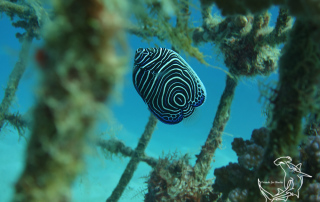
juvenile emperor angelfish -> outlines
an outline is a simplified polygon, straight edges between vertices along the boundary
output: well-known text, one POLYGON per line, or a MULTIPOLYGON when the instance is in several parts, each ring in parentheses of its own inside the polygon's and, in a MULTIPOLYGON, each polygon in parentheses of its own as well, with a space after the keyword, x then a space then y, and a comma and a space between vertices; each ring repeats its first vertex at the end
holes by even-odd
POLYGON ((185 118, 189 117, 194 112, 195 108, 200 106, 205 102, 206 94, 206 90, 200 79, 195 72, 183 58, 177 53, 169 49, 163 48, 140 48, 136 50, 133 71, 133 83, 135 88, 150 110, 161 122, 168 124, 176 124, 180 122, 185 118))

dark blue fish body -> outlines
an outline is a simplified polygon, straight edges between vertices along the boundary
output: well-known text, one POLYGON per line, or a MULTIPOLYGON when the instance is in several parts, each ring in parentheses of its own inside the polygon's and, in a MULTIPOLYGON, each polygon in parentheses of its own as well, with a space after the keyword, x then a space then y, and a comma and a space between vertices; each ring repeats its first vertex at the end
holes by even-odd
POLYGON ((149 108, 152 113, 161 121, 167 124, 176 124, 180 122, 185 118, 189 117, 194 111, 196 107, 200 106, 204 103, 206 96, 206 91, 203 84, 195 72, 179 54, 171 50, 163 48, 148 48, 146 49, 140 48, 136 50, 133 72, 133 83, 137 91, 149 108))

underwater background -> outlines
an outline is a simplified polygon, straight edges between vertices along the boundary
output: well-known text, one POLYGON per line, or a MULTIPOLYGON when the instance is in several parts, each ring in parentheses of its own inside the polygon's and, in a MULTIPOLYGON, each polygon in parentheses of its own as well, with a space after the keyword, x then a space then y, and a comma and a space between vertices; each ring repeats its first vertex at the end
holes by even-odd
MULTIPOLYGON (((187 153, 191 156, 190 164, 194 165, 198 153, 206 140, 214 119, 220 99, 226 84, 226 73, 220 69, 227 70, 224 61, 223 55, 213 43, 206 43, 198 46, 199 50, 205 55, 205 61, 211 65, 219 68, 208 67, 183 52, 180 53, 197 74, 205 86, 207 93, 207 98, 205 102, 191 117, 176 125, 170 125, 158 122, 149 144, 145 152, 149 156, 156 158, 176 152, 182 156, 187 153)), ((132 80, 132 72, 135 50, 139 48, 160 47, 172 49, 171 43, 161 42, 155 37, 148 41, 127 32, 126 36, 129 56, 123 81, 114 88, 112 95, 105 104, 108 109, 108 116, 99 118, 98 122, 90 132, 93 137, 106 138, 115 137, 124 142, 127 147, 135 148, 148 120, 150 112, 145 104, 134 88, 132 80)), ((253 130, 266 126, 266 108, 263 95, 260 91, 261 83, 265 84, 278 81, 278 70, 267 76, 241 77, 235 91, 234 99, 231 108, 231 114, 222 136, 222 146, 214 153, 214 162, 206 179, 214 178, 213 172, 215 168, 220 168, 238 160, 236 153, 232 149, 231 143, 234 139, 240 137, 245 140, 250 139, 253 130)), ((72 201, 105 201, 111 194, 131 158, 106 153, 93 144, 88 139, 90 146, 86 149, 85 168, 72 184, 72 201)), ((29 128, 24 131, 25 138, 21 137, 16 129, 9 124, 0 129, 0 202, 11 201, 14 195, 14 187, 24 168, 27 144, 30 133, 29 128)), ((32 119, 32 110, 37 101, 37 96, 41 83, 41 70, 35 56, 44 43, 43 39, 33 41, 28 58, 27 68, 22 77, 15 95, 15 98, 10 108, 10 113, 19 113, 26 119, 32 119)), ((24 32, 19 28, 14 28, 9 17, 1 12, 0 23, 1 27, 0 36, 0 83, 1 87, 0 100, 4 98, 4 90, 8 82, 9 76, 18 58, 21 44, 15 36, 16 32, 24 32)), ((147 188, 146 179, 152 168, 141 161, 133 177, 119 201, 143 201, 147 188)), ((193 1, 190 9, 192 26, 196 27, 201 25, 200 2, 193 1)), ((273 7, 269 9, 271 16, 269 26, 274 27, 280 7, 273 7)), ((219 8, 213 7, 212 14, 221 15, 219 8)))

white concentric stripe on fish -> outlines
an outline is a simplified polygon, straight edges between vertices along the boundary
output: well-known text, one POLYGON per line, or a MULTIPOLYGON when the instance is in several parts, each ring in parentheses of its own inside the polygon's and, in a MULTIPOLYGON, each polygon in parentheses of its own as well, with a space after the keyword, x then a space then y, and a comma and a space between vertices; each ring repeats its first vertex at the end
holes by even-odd
MULTIPOLYGON (((138 71, 135 78, 136 84, 140 90, 141 93, 144 94, 143 92, 148 88, 153 89, 154 86, 156 82, 160 83, 161 83, 164 78, 167 78, 167 75, 169 75, 174 71, 175 71, 179 70, 181 73, 188 82, 183 80, 181 81, 185 82, 190 90, 192 89, 189 83, 190 81, 193 85, 194 84, 192 79, 189 78, 192 77, 185 67, 184 67, 178 64, 182 62, 176 58, 172 58, 172 59, 163 64, 159 70, 158 71, 159 73, 154 75, 156 75, 152 82, 151 87, 149 86, 145 86, 150 76, 155 76, 149 73, 153 70, 157 68, 155 67, 151 67, 153 68, 149 70, 142 73, 144 74, 141 76, 141 80, 143 80, 143 84, 141 87, 141 81, 140 84, 137 84, 137 77, 140 71, 139 69, 138 71), (171 65, 175 65, 175 69, 172 69, 165 74, 161 75, 162 77, 160 81, 158 82, 157 76, 161 73, 161 71, 171 65), (188 72, 188 76, 184 74, 188 72), (176 68, 179 67, 180 69, 176 68), (181 72, 186 72, 184 73, 183 73, 181 72)), ((145 101, 149 100, 150 93, 154 93, 154 91, 150 90, 146 96, 144 96, 145 101)), ((147 65, 148 66, 155 62, 155 59, 150 62, 149 62, 142 68, 140 69, 145 69, 147 65)), ((162 58, 162 61, 167 60, 165 59, 170 58, 171 55, 167 53, 167 54, 164 55, 167 57, 162 58)), ((155 93, 158 93, 160 84, 158 87, 155 93)), ((160 55, 156 58, 159 59, 160 55)), ((177 76, 176 79, 180 79, 177 76)), ((189 92, 189 95, 193 93, 189 92)), ((149 83, 146 85, 150 85, 150 83, 149 83)), ((185 61, 184 64, 186 64, 185 61)))
MULTIPOLYGON (((153 89, 153 87, 157 81, 158 76, 161 72, 162 71, 166 68, 171 65, 175 65, 182 69, 182 71, 185 70, 184 72, 188 73, 188 76, 187 75, 183 74, 180 75, 182 75, 191 82, 193 83, 193 80, 188 78, 189 75, 191 77, 193 76, 189 74, 189 73, 185 67, 179 66, 179 62, 180 62, 177 58, 173 58, 175 59, 172 59, 166 63, 161 63, 163 64, 161 68, 156 75, 156 76, 152 83, 150 88, 153 89), (178 63, 175 63, 176 62, 178 63)), ((165 77, 174 71, 178 70, 177 67, 176 68, 171 70, 165 74, 164 74, 160 76, 165 77)), ((145 91, 144 86, 147 79, 145 79, 142 87, 141 88, 139 84, 138 86, 140 89, 140 91, 145 91)), ((148 100, 150 92, 145 96, 145 99, 148 100)), ((153 69, 148 71, 148 72, 153 70, 156 68, 151 68, 153 69)), ((136 77, 135 79, 137 79, 136 77)))

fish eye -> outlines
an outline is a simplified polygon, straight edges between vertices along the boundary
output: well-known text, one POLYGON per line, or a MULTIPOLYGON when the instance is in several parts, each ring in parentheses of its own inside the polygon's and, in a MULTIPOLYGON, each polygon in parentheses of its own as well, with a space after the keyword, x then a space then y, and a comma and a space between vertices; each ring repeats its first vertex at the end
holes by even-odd
POLYGON ((143 48, 138 48, 136 51, 136 53, 139 53, 143 51, 143 48))

